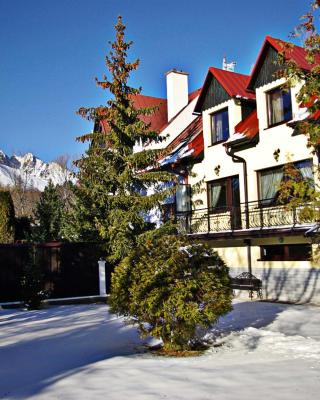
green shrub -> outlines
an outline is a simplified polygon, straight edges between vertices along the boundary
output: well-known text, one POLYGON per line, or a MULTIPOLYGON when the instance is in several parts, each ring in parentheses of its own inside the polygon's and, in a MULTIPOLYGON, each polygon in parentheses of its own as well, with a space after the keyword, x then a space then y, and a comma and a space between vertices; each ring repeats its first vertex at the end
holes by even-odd
POLYGON ((232 294, 228 269, 216 252, 202 244, 192 244, 184 238, 178 238, 173 235, 167 235, 161 238, 146 241, 131 252, 116 268, 112 276, 112 280, 110 300, 111 311, 129 317, 130 322, 139 324, 140 333, 144 336, 151 335, 162 339, 164 350, 171 351, 191 350, 199 343, 198 328, 207 328, 221 316, 232 309, 232 294))
POLYGON ((32 246, 29 252, 29 259, 27 263, 24 267, 22 276, 21 281, 22 299, 26 308, 31 309, 37 309, 41 308, 42 300, 48 297, 48 293, 44 290, 44 286, 43 279, 44 277, 36 257, 36 250, 35 246, 32 246))
POLYGON ((15 221, 14 219, 15 215, 14 211, 14 207, 12 199, 10 192, 6 191, 0 191, 0 243, 10 243, 14 241, 14 227, 15 221))

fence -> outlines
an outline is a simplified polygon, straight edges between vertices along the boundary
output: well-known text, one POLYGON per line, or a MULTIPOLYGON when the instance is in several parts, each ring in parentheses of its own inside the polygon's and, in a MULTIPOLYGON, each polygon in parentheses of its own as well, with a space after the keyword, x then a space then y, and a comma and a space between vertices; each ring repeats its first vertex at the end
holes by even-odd
MULTIPOLYGON (((43 275, 43 289, 48 290, 52 299, 57 298, 61 298, 99 295, 99 277, 98 260, 105 255, 100 245, 93 243, 65 243, 55 242, 36 245, 36 258, 43 275)), ((24 244, 0 244, 0 302, 15 301, 21 300, 21 279, 23 275, 23 271, 29 257, 30 245, 24 244)), ((107 267, 106 270, 106 292, 109 292, 110 284, 111 270, 107 267)))

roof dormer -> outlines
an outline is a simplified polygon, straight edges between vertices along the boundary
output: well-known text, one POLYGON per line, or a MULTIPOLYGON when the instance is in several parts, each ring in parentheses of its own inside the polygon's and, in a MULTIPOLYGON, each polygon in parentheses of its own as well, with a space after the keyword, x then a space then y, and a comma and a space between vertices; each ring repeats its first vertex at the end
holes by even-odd
POLYGON ((210 67, 207 74, 204 84, 194 110, 194 113, 199 114, 203 111, 216 106, 232 98, 236 98, 250 100, 256 99, 254 93, 250 92, 246 89, 250 78, 249 76, 216 68, 210 67))

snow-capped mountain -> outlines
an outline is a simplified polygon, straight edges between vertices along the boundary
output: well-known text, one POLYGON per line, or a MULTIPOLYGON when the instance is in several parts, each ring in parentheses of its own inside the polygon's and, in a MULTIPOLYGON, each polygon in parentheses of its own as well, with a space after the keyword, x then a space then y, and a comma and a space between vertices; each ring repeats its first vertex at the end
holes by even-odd
POLYGON ((37 189, 43 191, 45 187, 49 182, 50 180, 55 184, 62 184, 67 181, 75 181, 75 180, 70 171, 66 170, 57 163, 53 162, 45 163, 31 153, 28 153, 22 156, 13 155, 10 157, 0 150, 0 186, 7 186, 11 187, 18 184, 22 184, 29 188, 37 189))

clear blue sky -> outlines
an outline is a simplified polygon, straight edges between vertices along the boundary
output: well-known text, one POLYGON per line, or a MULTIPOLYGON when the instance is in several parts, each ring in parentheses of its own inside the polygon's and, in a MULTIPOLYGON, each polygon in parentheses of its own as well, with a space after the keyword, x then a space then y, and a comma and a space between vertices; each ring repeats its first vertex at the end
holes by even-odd
POLYGON ((221 67, 222 58, 225 53, 228 60, 237 62, 236 72, 249 73, 266 34, 285 40, 298 22, 298 18, 308 9, 309 0, 231 0, 227 1, 215 0, 11 0, 0 0, 0 148, 7 153, 31 151, 48 162, 61 154, 67 153, 74 157, 82 153, 84 147, 75 142, 75 137, 90 130, 92 125, 78 117, 75 111, 82 106, 95 106, 105 103, 106 93, 95 86, 94 77, 100 77, 104 72, 104 57, 108 50, 108 41, 114 39, 114 25, 118 15, 122 15, 127 28, 127 38, 135 41, 130 53, 131 58, 139 57, 141 61, 140 69, 132 76, 131 85, 142 86, 145 94, 161 97, 165 95, 165 72, 173 67, 190 72, 190 91, 202 85, 208 66, 221 67))

